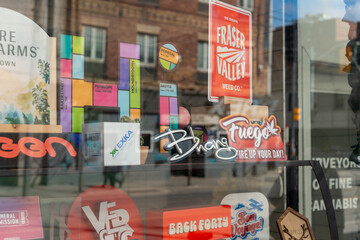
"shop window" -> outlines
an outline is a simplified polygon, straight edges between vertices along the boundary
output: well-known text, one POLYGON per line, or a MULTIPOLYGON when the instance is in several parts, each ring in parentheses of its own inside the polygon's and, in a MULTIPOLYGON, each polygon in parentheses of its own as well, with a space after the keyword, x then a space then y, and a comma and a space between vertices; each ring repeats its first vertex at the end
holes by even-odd
POLYGON ((199 41, 198 44, 198 68, 197 66, 198 72, 198 80, 201 82, 207 82, 208 74, 208 42, 206 41, 199 41))
POLYGON ((239 6, 243 8, 250 9, 248 10, 253 10, 254 4, 253 0, 239 0, 239 6))
POLYGON ((202 13, 208 13, 209 9, 208 11, 209 5, 209 0, 199 0, 198 5, 198 11, 202 13))
POLYGON ((82 32, 85 39, 85 52, 86 74, 87 77, 94 77, 99 78, 103 77, 104 69, 106 45, 106 29, 97 27, 87 26, 83 26, 82 32))
POLYGON ((157 36, 155 35, 139 33, 137 36, 137 42, 140 46, 140 55, 141 67, 143 70, 143 75, 144 79, 155 79, 156 73, 156 62, 157 40, 157 36))

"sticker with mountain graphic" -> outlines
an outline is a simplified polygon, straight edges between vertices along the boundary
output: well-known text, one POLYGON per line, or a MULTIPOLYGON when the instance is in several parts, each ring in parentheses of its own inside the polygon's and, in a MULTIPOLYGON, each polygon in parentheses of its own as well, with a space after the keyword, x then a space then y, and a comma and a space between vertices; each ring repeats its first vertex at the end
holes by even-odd
POLYGON ((208 101, 217 102, 220 97, 232 97, 252 100, 252 79, 251 68, 252 56, 251 45, 252 41, 251 36, 251 12, 223 3, 219 1, 210 0, 210 11, 209 20, 210 24, 209 33, 209 41, 210 45, 209 58, 209 79, 208 84, 209 92, 208 101))

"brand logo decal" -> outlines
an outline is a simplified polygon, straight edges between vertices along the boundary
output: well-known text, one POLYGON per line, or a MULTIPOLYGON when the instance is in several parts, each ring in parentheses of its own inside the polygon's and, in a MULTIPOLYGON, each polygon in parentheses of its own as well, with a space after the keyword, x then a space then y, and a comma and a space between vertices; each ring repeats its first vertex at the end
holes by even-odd
POLYGON ((0 211, 0 227, 7 227, 24 226, 29 225, 28 217, 28 213, 25 209, 25 211, 0 211))
POLYGON ((239 80, 244 77, 245 73, 245 51, 242 51, 238 49, 223 47, 218 46, 217 49, 217 66, 218 74, 222 76, 231 81, 239 80))
POLYGON ((232 115, 220 120, 221 127, 226 130, 229 140, 229 144, 238 151, 237 160, 247 160, 251 161, 268 160, 286 160, 286 156, 280 133, 281 133, 281 128, 276 124, 276 119, 273 115, 269 118, 264 118, 263 123, 260 125, 256 123, 252 123, 246 116, 240 115, 232 115))
POLYGON ((54 149, 52 145, 54 143, 58 143, 63 145, 71 156, 74 157, 78 154, 70 143, 64 139, 57 137, 51 137, 47 138, 44 142, 36 138, 30 137, 23 137, 19 139, 18 143, 14 143, 12 139, 5 137, 0 137, 0 157, 5 158, 14 158, 18 156, 20 152, 30 157, 39 158, 44 157, 48 153, 52 157, 56 157, 57 154, 54 149))
POLYGON ((125 209, 115 209, 117 203, 113 202, 109 202, 105 201, 100 203, 99 215, 98 219, 89 206, 85 206, 81 208, 90 222, 96 231, 99 235, 100 240, 113 240, 117 239, 122 240, 126 240, 133 235, 134 230, 130 227, 128 223, 130 219, 129 214, 125 209))
POLYGON ((262 231, 263 229, 264 221, 263 217, 257 217, 257 213, 246 213, 246 211, 243 211, 239 210, 236 216, 235 222, 232 223, 232 235, 231 239, 234 240, 238 238, 244 239, 250 234, 251 236, 255 236, 258 231, 262 231))
POLYGON ((134 136, 134 132, 129 130, 128 131, 121 139, 114 148, 109 154, 114 158, 116 158, 120 151, 122 151, 124 148, 133 137, 134 136))
POLYGON ((156 142, 164 138, 168 138, 169 142, 163 146, 164 150, 168 151, 174 148, 178 152, 169 157, 169 162, 174 162, 182 160, 190 155, 195 152, 198 154, 203 153, 214 152, 215 157, 220 160, 225 160, 232 161, 236 158, 237 154, 237 150, 234 148, 229 146, 228 142, 226 138, 222 138, 221 140, 211 140, 204 143, 200 145, 200 139, 194 135, 193 131, 191 127, 189 127, 188 132, 180 129, 176 130, 166 129, 166 131, 154 137, 154 141, 156 142), (189 136, 187 135, 189 131, 189 136))

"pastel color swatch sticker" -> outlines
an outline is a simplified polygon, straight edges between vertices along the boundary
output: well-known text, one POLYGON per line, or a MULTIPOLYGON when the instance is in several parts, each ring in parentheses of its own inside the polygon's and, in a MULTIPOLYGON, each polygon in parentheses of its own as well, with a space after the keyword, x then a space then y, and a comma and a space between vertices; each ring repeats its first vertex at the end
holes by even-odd
POLYGON ((120 117, 125 116, 130 116, 129 96, 129 91, 123 91, 119 90, 118 93, 118 106, 120 109, 120 117))
POLYGON ((79 79, 84 79, 84 56, 82 55, 75 55, 74 53, 73 58, 73 65, 72 72, 73 74, 72 78, 79 79))
POLYGON ((130 107, 133 108, 140 108, 141 103, 140 100, 140 75, 140 61, 138 60, 130 60, 130 107))
POLYGON ((116 85, 104 84, 99 84, 95 83, 94 86, 94 105, 97 106, 103 106, 116 107, 117 105, 117 87, 116 85))
MULTIPOLYGON (((161 139, 160 142, 160 152, 162 153, 166 153, 169 151, 164 150, 163 146, 170 141, 166 138, 167 139, 161 139)), ((160 126, 160 133, 165 132, 166 129, 169 129, 169 126, 160 126)))
POLYGON ((129 90, 129 86, 130 72, 130 68, 129 63, 130 65, 130 59, 120 58, 120 79, 119 90, 129 90))
POLYGON ((63 127, 63 132, 71 132, 71 120, 72 100, 72 95, 71 97, 72 92, 71 88, 72 86, 71 79, 60 78, 60 98, 59 96, 60 101, 60 123, 63 127))
POLYGON ((82 130, 82 126, 84 123, 84 108, 78 108, 74 107, 72 110, 72 132, 76 133, 80 133, 82 130))
POLYGON ((177 88, 176 84, 160 83, 160 96, 177 97, 177 88))
POLYGON ((93 85, 91 82, 86 82, 82 80, 74 80, 72 81, 73 85, 72 93, 73 97, 73 106, 82 107, 85 105, 92 105, 92 101, 93 101, 92 97, 93 85))
POLYGON ((60 53, 61 58, 70 59, 71 59, 72 49, 72 40, 71 35, 62 35, 61 34, 60 53))
POLYGON ((160 97, 160 125, 169 125, 169 98, 167 97, 160 97))
POLYGON ((65 78, 71 78, 72 76, 72 60, 70 59, 61 59, 60 64, 60 77, 65 78))
POLYGON ((84 37, 74 36, 73 37, 73 53, 76 54, 84 55, 84 37))
POLYGON ((122 58, 139 59, 140 59, 140 45, 127 43, 120 43, 120 57, 122 58))
POLYGON ((139 109, 130 109, 130 118, 133 120, 137 119, 141 119, 141 110, 139 109))
POLYGON ((176 98, 170 97, 169 99, 170 111, 170 115, 175 116, 179 115, 178 114, 178 99, 176 98))

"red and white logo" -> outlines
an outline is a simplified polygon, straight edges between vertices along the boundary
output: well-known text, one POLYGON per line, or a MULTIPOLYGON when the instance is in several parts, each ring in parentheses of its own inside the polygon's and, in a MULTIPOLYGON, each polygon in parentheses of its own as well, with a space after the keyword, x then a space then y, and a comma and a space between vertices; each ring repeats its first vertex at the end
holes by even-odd
POLYGON ((209 62, 211 71, 209 75, 209 100, 217 102, 219 97, 226 96, 252 100, 252 86, 251 61, 252 57, 251 46, 251 13, 249 12, 221 2, 214 0, 210 0, 210 24, 209 33, 210 41, 209 62))
POLYGON ((124 192, 114 187, 102 185, 90 188, 86 190, 77 197, 70 210, 68 216, 68 220, 67 224, 70 232, 69 237, 72 240, 86 239, 115 240, 131 240, 135 239, 139 240, 143 240, 143 227, 141 217, 136 206, 130 197, 124 192))
POLYGON ((269 118, 264 118, 263 122, 260 126, 258 123, 252 123, 245 115, 231 115, 220 120, 221 127, 227 131, 230 146, 234 148, 238 151, 237 157, 237 161, 264 161, 268 160, 273 161, 279 161, 286 160, 286 155, 281 136, 281 130, 276 121, 276 119, 273 115, 269 118))

